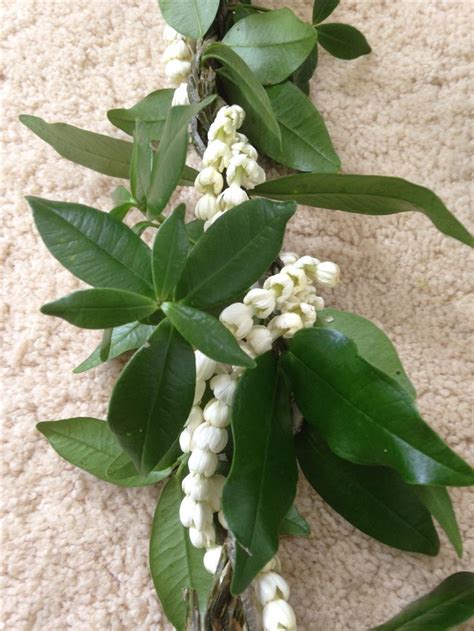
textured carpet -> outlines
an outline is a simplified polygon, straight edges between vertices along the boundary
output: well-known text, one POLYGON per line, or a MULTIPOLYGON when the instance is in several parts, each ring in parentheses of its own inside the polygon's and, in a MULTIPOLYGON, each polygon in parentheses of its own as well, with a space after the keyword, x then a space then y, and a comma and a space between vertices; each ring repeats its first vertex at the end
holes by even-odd
MULTIPOLYGON (((82 415, 105 417, 107 399, 120 367, 117 363, 76 377, 70 371, 97 344, 98 333, 79 331, 63 322, 39 315, 39 305, 80 286, 47 252, 34 229, 24 193, 110 208, 109 193, 117 182, 64 161, 17 122, 21 112, 114 134, 104 115, 109 108, 130 105, 164 83, 160 15, 154 0, 4 0, 3 76, 4 80, 4 306, 4 476, 3 480, 4 598, 3 628, 9 631, 83 631, 168 629, 155 598, 147 567, 148 532, 158 489, 119 490, 62 462, 35 429, 36 421, 82 415)), ((434 188, 459 218, 471 226, 469 95, 472 91, 471 40, 472 6, 470 2, 343 0, 333 18, 362 28, 374 48, 373 55, 345 63, 322 52, 311 95, 323 113, 346 172, 395 174, 434 188)), ((414 213, 382 218, 367 218, 337 212, 300 209, 288 233, 287 246, 340 263, 345 281, 326 298, 329 305, 355 311, 380 323, 393 340, 418 391, 420 408, 425 418, 461 455, 474 462, 469 337, 472 332, 472 277, 468 271, 469 249, 439 234, 425 217, 414 213)), ((367 631, 455 570, 472 568, 474 545, 474 500, 470 490, 452 491, 465 541, 465 558, 459 562, 443 536, 440 556, 431 558, 394 551, 358 532, 324 504, 302 482, 298 504, 313 529, 312 538, 284 541, 281 550, 284 572, 292 587, 292 599, 302 631, 367 631)), ((310 2, 288 3, 309 19, 310 2)))

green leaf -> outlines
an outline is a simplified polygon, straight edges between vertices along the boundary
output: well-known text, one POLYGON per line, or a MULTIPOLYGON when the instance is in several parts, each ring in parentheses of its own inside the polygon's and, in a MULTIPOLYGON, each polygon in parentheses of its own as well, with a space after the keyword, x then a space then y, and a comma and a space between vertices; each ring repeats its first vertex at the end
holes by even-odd
POLYGON ((234 50, 244 61, 262 84, 276 84, 283 81, 302 64, 313 48, 317 40, 316 32, 310 25, 298 19, 290 9, 284 8, 277 10, 249 16, 237 22, 226 34, 222 42, 234 50))
POLYGON ((370 467, 353 464, 333 454, 318 431, 306 423, 296 439, 298 461, 305 476, 316 492, 335 510, 359 530, 387 545, 403 550, 435 556, 439 551, 439 540, 429 512, 419 500, 414 488, 406 484, 395 471, 384 467, 370 467))
POLYGON ((293 200, 301 204, 322 208, 372 215, 383 215, 416 210, 423 212, 442 233, 473 247, 474 238, 431 190, 398 178, 381 176, 330 174, 319 174, 313 173, 288 176, 261 184, 254 189, 253 194, 280 200, 293 200))
POLYGON ((236 339, 224 325, 216 318, 204 312, 183 304, 167 302, 161 305, 163 311, 168 317, 176 328, 187 341, 202 352, 208 357, 222 363, 253 368, 255 363, 240 347, 236 339))
MULTIPOLYGON (((142 324, 138 322, 131 322, 113 329, 111 339, 110 349, 107 360, 109 361, 118 357, 124 353, 138 348, 143 345, 156 327, 142 324)), ((100 357, 100 344, 90 356, 73 370, 74 373, 79 374, 96 367, 103 363, 100 357)))
POLYGON ((153 246, 152 257, 152 262, 153 278, 156 294, 162 301, 170 297, 180 277, 185 264, 189 246, 187 233, 185 227, 184 221, 185 213, 185 206, 181 203, 165 221, 156 234, 153 246))
POLYGON ((293 339, 283 364, 290 379, 297 404, 305 418, 319 429, 332 450, 339 456, 356 464, 381 465, 395 468, 408 483, 463 486, 474 483, 474 473, 471 467, 455 454, 421 418, 410 396, 399 384, 364 360, 358 353, 355 343, 341 333, 330 329, 313 328, 298 332, 293 339))
POLYGON ((438 522, 456 551, 459 558, 461 558, 463 553, 463 544, 450 496, 446 488, 433 486, 415 486, 414 488, 418 496, 421 501, 438 522))
POLYGON ((115 385, 109 405, 108 422, 124 451, 128 453, 138 470, 146 473, 152 470, 169 450, 178 436, 187 418, 193 402, 195 382, 195 363, 193 350, 168 321, 164 319, 143 347, 134 355, 125 368, 115 385))
POLYGON ((309 525, 299 512, 294 504, 293 504, 287 514, 284 518, 280 525, 280 536, 290 535, 291 536, 308 537, 311 533, 309 525))
POLYGON ((195 245, 199 239, 203 236, 204 232, 204 221, 200 219, 196 219, 185 224, 185 228, 187 233, 189 242, 191 245, 195 245))
POLYGON ((212 95, 197 104, 172 107, 169 111, 164 127, 159 147, 154 159, 150 185, 147 197, 147 207, 153 216, 159 215, 166 205, 179 182, 185 166, 188 144, 188 126, 193 118, 216 98, 212 95))
POLYGON ((295 204, 276 204, 267 200, 251 200, 237 206, 226 212, 218 221, 214 223, 198 242, 190 254, 176 291, 176 297, 197 308, 207 308, 224 303, 250 287, 268 268, 279 253, 282 243, 286 224, 295 211, 295 204))
POLYGON ((88 329, 101 329, 113 327, 145 318, 157 310, 158 304, 146 296, 122 290, 106 288, 94 288, 75 292, 57 300, 46 304, 41 307, 41 312, 46 315, 59 317, 78 327, 88 329))
POLYGON ((108 328, 103 331, 102 339, 99 345, 99 354, 100 358, 104 363, 108 360, 110 352, 111 347, 111 343, 113 328, 108 328))
POLYGON ((394 346, 384 332, 372 322, 358 315, 333 309, 326 309, 319 312, 315 326, 336 330, 348 337, 356 344, 359 355, 373 366, 399 383, 407 392, 414 401, 416 397, 416 390, 405 372, 394 346))
MULTIPOLYGON (((124 487, 137 487, 155 484, 164 478, 167 472, 153 471, 146 477, 141 476, 135 471, 128 476, 117 480, 107 473, 110 466, 119 459, 124 466, 126 459, 115 438, 107 426, 106 422, 94 418, 80 417, 39 423, 36 428, 46 437, 53 448, 62 458, 102 480, 124 487)), ((132 464, 129 459, 128 464, 132 464)))
POLYGON ((33 212, 35 223, 42 239, 53 256, 75 276, 92 286, 127 290, 151 296, 154 294, 150 263, 151 254, 149 248, 126 226, 109 214, 84 205, 53 201, 32 197, 26 197, 33 212))
POLYGON ((312 18, 313 24, 317 24, 329 17, 339 4, 339 0, 314 0, 313 7, 313 14, 312 18))
POLYGON ((196 40, 203 38, 214 20, 216 16, 219 5, 219 0, 159 0, 159 5, 164 18, 168 24, 181 34, 196 40))
MULTIPOLYGON (((122 452, 111 462, 107 468, 106 473, 110 481, 114 482, 130 478, 130 477, 139 475, 133 463, 126 453, 122 452)), ((157 477, 157 481, 164 479, 170 475, 176 462, 171 466, 164 468, 156 467, 147 477, 157 477)))
POLYGON ((271 136, 260 135, 258 144, 265 154, 282 164, 301 171, 335 172, 341 167, 341 162, 335 151, 324 122, 319 112, 304 93, 293 83, 289 81, 279 85, 267 88, 267 93, 279 124, 281 133, 281 149, 271 136))
POLYGON ((187 618, 188 606, 185 597, 186 590, 195 590, 202 613, 205 609, 208 595, 211 589, 213 577, 204 570, 203 560, 204 552, 193 547, 189 540, 187 531, 182 525, 179 518, 179 509, 183 496, 181 489, 181 478, 174 475, 166 484, 160 496, 153 520, 149 553, 151 574, 160 603, 167 618, 178 631, 185 631, 187 618))
POLYGON ((309 83, 316 69, 318 62, 318 48, 316 44, 312 51, 300 67, 292 75, 291 79, 308 97, 310 89, 309 83))
POLYGON ((55 123, 51 124, 39 117, 27 115, 21 115, 20 121, 43 140, 49 144, 64 158, 103 174, 121 178, 128 178, 132 147, 131 143, 118 139, 84 130, 64 123, 55 123))
MULTIPOLYGON (((221 63, 225 69, 227 75, 232 81, 240 86, 241 91, 245 98, 245 104, 248 104, 246 109, 251 109, 253 113, 267 133, 275 137, 279 143, 281 139, 280 131, 266 91, 258 81, 246 63, 230 48, 223 44, 216 42, 206 48, 203 55, 203 60, 214 59, 221 63)), ((242 105, 239 101, 237 104, 242 105)))
POLYGON ((192 187, 199 172, 189 166, 185 165, 179 184, 182 186, 188 186, 192 187))
POLYGON ((317 25, 318 41, 329 53, 338 58, 347 60, 351 60, 370 53, 371 48, 365 37, 359 30, 352 26, 345 24, 332 23, 332 24, 317 25))
POLYGON ((459 572, 448 577, 436 588, 424 596, 416 600, 402 610, 402 612, 387 622, 372 629, 374 631, 446 631, 471 619, 474 614, 474 573, 468 572, 459 572))
POLYGON ((135 127, 133 146, 130 169, 130 184, 133 197, 142 206, 145 204, 149 187, 153 161, 153 154, 148 125, 137 119, 135 127))
POLYGON ((131 136, 133 136, 135 127, 135 123, 138 119, 148 124, 148 127, 151 140, 160 140, 164 124, 169 110, 171 106, 174 90, 172 89, 163 89, 155 91, 148 95, 131 108, 125 109, 112 109, 107 112, 107 116, 110 122, 115 126, 131 136))
POLYGON ((223 509, 229 528, 236 540, 235 561, 231 588, 232 594, 239 594, 245 590, 259 571, 277 552, 281 522, 290 509, 296 492, 297 470, 292 437, 292 421, 290 408, 289 393, 278 367, 278 361, 271 351, 257 358, 257 368, 244 373, 239 382, 235 395, 232 412, 232 428, 234 451, 231 469, 223 490, 223 509))

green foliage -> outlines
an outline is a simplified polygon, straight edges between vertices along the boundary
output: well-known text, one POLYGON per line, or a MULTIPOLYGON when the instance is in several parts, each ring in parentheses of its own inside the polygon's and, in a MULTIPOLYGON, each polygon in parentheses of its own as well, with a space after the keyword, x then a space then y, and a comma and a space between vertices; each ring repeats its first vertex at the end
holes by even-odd
POLYGON ((146 200, 150 184, 150 180, 153 163, 153 152, 148 128, 147 124, 137 119, 135 125, 133 145, 130 168, 130 184, 132 196, 138 203, 141 208, 146 207, 146 200))
POLYGON ((292 75, 291 79, 308 97, 310 90, 309 83, 316 69, 318 62, 318 48, 316 44, 310 54, 297 70, 292 75))
POLYGON ((444 531, 457 553, 459 557, 462 557, 463 551, 463 544, 450 496, 446 488, 434 486, 416 486, 415 490, 420 500, 430 512, 444 531))
POLYGON ((363 34, 357 29, 351 25, 333 23, 335 24, 325 24, 317 26, 318 40, 319 44, 331 54, 336 57, 347 60, 351 60, 370 53, 371 48, 363 34))
POLYGON ((132 107, 127 109, 122 108, 109 110, 107 116, 110 122, 115 126, 131 136, 134 135, 135 124, 137 120, 147 123, 149 134, 151 140, 160 140, 164 124, 170 108, 174 91, 173 89, 161 89, 153 92, 140 101, 132 107))
POLYGON ((313 7, 313 13, 312 18, 313 24, 317 24, 329 17, 339 4, 339 0, 314 0, 313 7))
POLYGON ((185 264, 189 246, 188 237, 184 223, 185 213, 185 206, 181 203, 165 221, 159 229, 155 237, 152 253, 152 264, 153 280, 157 297, 161 300, 169 298, 172 294, 180 277, 185 264))
POLYGON ((290 535, 291 536, 308 537, 311 533, 310 527, 306 521, 298 511, 295 505, 293 504, 286 515, 283 519, 280 525, 280 536, 290 535))
POLYGON ((196 40, 203 38, 214 20, 219 6, 219 0, 158 0, 161 11, 167 23, 181 34, 196 40))

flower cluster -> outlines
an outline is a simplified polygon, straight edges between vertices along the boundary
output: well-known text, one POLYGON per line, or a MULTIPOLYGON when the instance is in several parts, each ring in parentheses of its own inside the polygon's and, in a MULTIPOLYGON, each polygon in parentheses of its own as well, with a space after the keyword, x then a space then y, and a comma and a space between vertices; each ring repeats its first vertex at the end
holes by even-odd
POLYGON ((163 57, 165 64, 165 73, 172 86, 176 88, 172 101, 172 105, 185 105, 189 104, 187 89, 187 80, 191 72, 194 43, 194 41, 183 36, 170 26, 166 24, 163 34, 163 38, 168 44, 164 52, 163 57))
POLYGON ((247 137, 237 131, 243 123, 246 114, 239 105, 223 106, 218 112, 208 131, 208 145, 203 156, 203 168, 198 175, 195 181, 195 189, 202 195, 195 207, 195 214, 197 218, 205 220, 205 230, 224 213, 231 208, 247 200, 248 196, 244 189, 249 189, 265 181, 265 172, 257 163, 258 154, 256 150, 248 141, 247 137), (228 186, 223 191, 225 182, 228 186))
POLYGON ((296 631, 296 620, 294 611, 288 602, 290 591, 288 584, 285 580, 279 573, 281 566, 278 557, 274 557, 263 569, 254 581, 254 587, 258 603, 263 609, 263 627, 264 631, 296 631))

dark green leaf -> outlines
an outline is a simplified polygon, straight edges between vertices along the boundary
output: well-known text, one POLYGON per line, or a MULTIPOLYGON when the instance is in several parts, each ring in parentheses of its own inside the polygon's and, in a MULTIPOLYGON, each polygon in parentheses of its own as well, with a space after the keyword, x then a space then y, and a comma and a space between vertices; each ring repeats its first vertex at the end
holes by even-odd
POLYGON ((416 399, 416 390, 405 372, 394 346, 382 330, 370 321, 358 315, 333 309, 326 309, 319 312, 316 325, 322 327, 336 330, 344 334, 355 342, 360 356, 377 369, 385 373, 400 384, 410 395, 412 399, 416 399))
POLYGON ((132 357, 115 385, 109 405, 108 422, 123 449, 129 454, 138 470, 146 473, 152 470, 169 450, 178 436, 187 418, 193 402, 195 382, 195 362, 193 350, 168 321, 163 320, 144 346, 132 357))
POLYGON ((99 355, 102 362, 106 362, 109 357, 111 346, 111 341, 114 328, 110 328, 103 331, 102 339, 99 345, 99 355))
POLYGON ((433 192, 428 189, 398 178, 381 176, 329 174, 301 174, 285 177, 264 183, 254 188, 254 194, 281 200, 293 200, 304 205, 371 215, 388 215, 393 213, 417 210, 423 212, 441 232, 473 247, 474 238, 433 192))
POLYGON ((288 535, 292 536, 307 537, 312 533, 308 524, 298 511, 295 505, 293 504, 281 523, 280 528, 280 536, 288 535))
MULTIPOLYGON (((126 459, 115 438, 107 426, 106 422, 97 419, 84 417, 42 422, 37 425, 38 430, 46 437, 55 451, 63 458, 72 464, 92 474, 100 479, 120 486, 131 487, 144 486, 157 483, 170 472, 154 471, 145 477, 139 475, 136 470, 127 477, 116 479, 108 475, 107 471, 112 464, 118 460, 124 465, 126 459)), ((132 464, 129 459, 128 464, 132 464)))
POLYGON ((109 211, 110 216, 119 221, 123 222, 128 213, 132 208, 137 206, 137 202, 135 201, 132 203, 128 202, 115 207, 109 211))
MULTIPOLYGON (((139 475, 133 463, 125 452, 121 452, 119 456, 113 461, 110 464, 107 468, 106 473, 110 481, 114 482, 130 478, 130 477, 139 475)), ((157 481, 161 480, 169 476, 172 472, 173 468, 176 464, 176 460, 172 466, 165 468, 157 467, 146 477, 158 477, 157 481)))
POLYGON ((291 79, 307 96, 309 93, 309 83, 316 69, 318 61, 318 49, 317 44, 303 63, 293 74, 291 79))
POLYGON ((20 121, 43 140, 49 144, 64 158, 103 174, 121 178, 128 178, 132 144, 125 141, 88 131, 63 123, 48 123, 39 117, 27 115, 21 115, 20 121))
POLYGON ((296 439, 296 446, 299 463, 305 476, 318 494, 335 510, 354 526, 375 539, 398 549, 435 556, 439 550, 439 540, 430 515, 418 498, 414 488, 404 482, 396 472, 384 467, 370 467, 353 464, 337 456, 331 452, 321 435, 315 428, 306 423, 296 439))
POLYGON ((419 498, 443 529, 458 555, 461 559, 463 552, 463 544, 450 496, 446 488, 433 486, 415 486, 414 488, 417 493, 419 498))
POLYGON ((159 215, 166 205, 179 182, 185 166, 188 144, 188 126, 193 118, 198 113, 215 99, 215 94, 196 104, 172 107, 169 111, 163 130, 162 138, 157 152, 154 159, 150 185, 147 197, 147 208, 154 215, 159 215))
POLYGON ((164 611, 168 619, 178 631, 185 631, 187 618, 188 605, 185 598, 186 590, 196 591, 201 611, 205 609, 207 598, 212 585, 213 577, 204 570, 203 559, 203 551, 195 548, 190 543, 187 531, 182 525, 179 518, 179 507, 183 497, 180 477, 174 476, 166 484, 160 496, 153 520, 149 552, 151 573, 156 591, 164 611))
POLYGON ((196 219, 185 224, 185 228, 188 236, 188 239, 191 245, 195 245, 199 239, 203 236, 204 232, 204 221, 200 219, 196 219))
POLYGON ((216 318, 204 312, 183 304, 167 302, 161 305, 161 308, 184 338, 208 357, 221 363, 254 368, 255 362, 240 348, 236 339, 224 325, 216 318))
POLYGON ((156 294, 162 301, 170 297, 180 277, 185 264, 189 246, 188 239, 184 223, 185 211, 185 206, 181 203, 165 221, 156 234, 153 246, 152 259, 153 278, 156 294))
POLYGON ((153 161, 153 154, 149 131, 147 124, 137 119, 135 127, 133 146, 130 169, 130 184, 133 197, 141 205, 145 204, 149 187, 153 161))
POLYGON ((313 7, 313 14, 312 18, 313 24, 317 24, 329 17, 339 4, 339 0, 314 0, 313 7))
POLYGON ((244 61, 230 48, 223 44, 216 42, 207 47, 203 56, 203 60, 210 59, 215 59, 221 63, 225 68, 226 74, 231 80, 239 85, 247 103, 262 126, 266 131, 280 141, 280 131, 267 94, 265 90, 255 77, 244 61))
POLYGON ((174 93, 174 89, 161 89, 153 92, 140 101, 132 107, 127 109, 115 109, 107 111, 107 117, 111 123, 131 136, 134 134, 135 122, 138 119, 149 124, 149 132, 151 140, 160 140, 164 124, 169 110, 171 106, 172 98, 174 93))
POLYGON ((116 206, 122 205, 128 203, 133 203, 135 201, 128 190, 124 186, 120 185, 114 189, 111 196, 114 204, 116 206))
POLYGON ((317 40, 316 32, 310 25, 300 21, 288 7, 277 10, 248 16, 236 24, 228 31, 223 40, 224 44, 232 48, 245 62, 261 83, 266 84, 275 84, 283 81, 302 64, 313 48, 317 40))
POLYGON ((235 595, 245 590, 259 571, 277 552, 281 522, 290 509, 296 492, 297 470, 292 437, 292 422, 290 409, 289 394, 279 370, 277 358, 270 352, 258 358, 256 368, 245 372, 241 378, 236 391, 232 412, 232 428, 234 451, 231 470, 223 490, 223 509, 230 530, 236 539, 234 570, 231 589, 235 595))
MULTIPOLYGON (((112 333, 110 349, 108 356, 108 361, 118 357, 124 353, 138 348, 144 344, 154 329, 154 326, 145 325, 138 322, 132 322, 113 329, 112 333)), ((81 373, 96 367, 103 363, 100 357, 100 346, 98 346, 89 357, 72 371, 77 374, 81 373)))
POLYGON ((45 244, 51 253, 58 261, 78 278, 93 286, 120 289, 153 296, 154 294, 150 262, 151 253, 148 247, 128 227, 106 213, 84 205, 46 200, 35 197, 27 197, 28 202, 33 212, 34 219, 39 232, 45 244))
POLYGON ((460 572, 450 576, 431 592, 410 604, 399 614, 387 622, 372 629, 372 631, 446 631, 471 619, 474 615, 474 574, 470 572, 460 572))
POLYGON ((181 186, 193 186, 196 178, 199 172, 189 166, 185 165, 183 172, 181 176, 180 182, 179 182, 181 186))
POLYGON ((342 458, 358 464, 383 465, 395 468, 408 483, 415 484, 425 484, 462 486, 474 483, 474 473, 471 467, 445 445, 439 436, 422 420, 410 396, 399 384, 364 360, 358 353, 355 343, 341 333, 328 329, 315 328, 303 330, 296 334, 284 359, 284 367, 290 377, 296 401, 303 415, 320 430, 334 452, 342 458))
POLYGON ((88 329, 101 329, 113 327, 145 318, 157 310, 158 304, 153 300, 145 296, 122 290, 106 288, 95 288, 78 291, 52 302, 46 304, 41 307, 42 314, 59 317, 78 327, 88 329))
POLYGON ((274 260, 281 248, 286 224, 295 211, 295 204, 276 204, 267 200, 252 200, 235 207, 225 213, 218 221, 214 223, 198 242, 190 254, 176 292, 177 298, 181 298, 191 305, 198 308, 207 308, 224 303, 250 287, 261 276, 274 260))
POLYGON ((159 0, 159 5, 164 18, 168 24, 181 34, 196 40, 203 38, 214 20, 219 6, 219 0, 159 0))
POLYGON ((339 24, 334 23, 330 24, 317 25, 318 41, 329 53, 338 58, 347 60, 351 60, 370 53, 371 48, 365 37, 359 30, 352 26, 345 24, 339 24))

